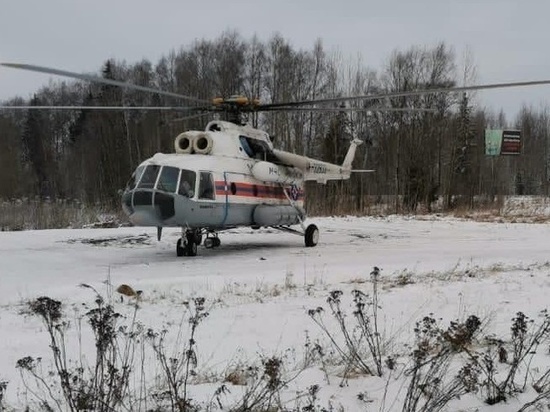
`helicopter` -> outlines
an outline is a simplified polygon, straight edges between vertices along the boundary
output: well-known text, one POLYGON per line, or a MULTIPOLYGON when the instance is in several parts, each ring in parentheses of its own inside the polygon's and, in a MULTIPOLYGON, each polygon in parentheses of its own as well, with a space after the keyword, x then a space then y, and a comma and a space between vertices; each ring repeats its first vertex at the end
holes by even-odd
MULTIPOLYGON (((445 87, 417 90, 288 102, 262 104, 258 100, 239 95, 207 101, 171 92, 91 75, 26 64, 0 63, 1 66, 51 74, 178 98, 194 104, 188 107, 159 107, 165 110, 182 110, 188 113, 188 118, 217 113, 226 115, 226 120, 211 120, 203 130, 189 130, 181 133, 174 138, 174 153, 158 153, 140 163, 131 176, 124 190, 120 191, 122 207, 131 223, 137 226, 156 227, 159 241, 164 227, 181 227, 181 234, 176 243, 176 256, 196 256, 201 243, 207 249, 221 246, 219 232, 236 227, 250 227, 254 229, 268 227, 303 236, 305 247, 315 247, 319 241, 319 228, 314 224, 305 224, 307 216, 304 206, 304 182, 313 181, 323 185, 332 180, 348 180, 353 172, 370 172, 374 170, 353 170, 352 165, 357 149, 363 142, 357 138, 352 139, 342 164, 334 164, 274 148, 270 134, 244 123, 242 114, 259 112, 304 110, 313 111, 336 111, 357 110, 343 107, 331 108, 321 106, 348 101, 377 102, 387 98, 514 87, 550 84, 549 80, 486 84, 458 87, 445 87)), ((157 107, 36 106, 0 106, 0 109, 22 109, 67 110, 82 109, 111 110, 160 109, 157 107)), ((396 109, 373 106, 369 110, 415 111, 415 109, 396 109)))
POLYGON ((143 226, 182 226, 182 235, 176 246, 177 255, 195 256, 203 234, 207 234, 203 245, 208 248, 221 246, 218 231, 239 226, 248 226, 253 228, 268 227, 303 235, 306 248, 318 245, 319 231, 315 224, 304 225, 306 214, 304 207, 304 182, 310 180, 325 183, 329 180, 341 180, 349 178, 356 149, 362 142, 358 139, 353 140, 342 165, 336 165, 275 149, 268 134, 260 130, 226 121, 215 120, 208 123, 204 131, 186 131, 175 137, 175 154, 157 154, 141 163, 134 173, 122 195, 123 208, 133 224, 143 226), (295 225, 301 225, 302 231, 291 229, 295 225))

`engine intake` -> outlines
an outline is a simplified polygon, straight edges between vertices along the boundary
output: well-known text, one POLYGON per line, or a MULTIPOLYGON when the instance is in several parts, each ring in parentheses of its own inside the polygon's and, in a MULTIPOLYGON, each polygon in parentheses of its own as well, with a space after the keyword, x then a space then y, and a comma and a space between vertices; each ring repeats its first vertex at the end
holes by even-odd
POLYGON ((176 153, 183 154, 188 154, 192 153, 193 149, 193 144, 195 139, 193 135, 188 132, 184 132, 177 136, 174 143, 176 153))

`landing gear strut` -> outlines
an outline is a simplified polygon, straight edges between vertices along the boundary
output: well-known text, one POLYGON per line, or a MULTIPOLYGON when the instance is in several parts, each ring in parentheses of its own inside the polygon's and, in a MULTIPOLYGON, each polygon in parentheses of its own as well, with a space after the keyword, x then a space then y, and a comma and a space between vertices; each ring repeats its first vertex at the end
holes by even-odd
POLYGON ((317 245, 319 240, 319 231, 316 225, 311 224, 306 227, 303 221, 305 217, 305 212, 296 202, 295 198, 291 197, 287 191, 281 183, 281 187, 289 203, 298 213, 298 219, 301 226, 303 233, 287 227, 277 227, 278 229, 305 236, 304 237, 305 245, 307 247, 313 247, 317 245))
POLYGON ((305 228, 305 230, 301 231, 291 228, 287 226, 271 226, 272 228, 301 236, 304 236, 305 246, 308 247, 313 247, 317 245, 319 240, 319 230, 315 224, 311 224, 306 227, 301 221, 302 228, 305 228))
POLYGON ((178 239, 176 246, 176 253, 178 257, 183 256, 197 256, 197 249, 198 245, 202 242, 202 235, 200 229, 190 229, 184 230, 182 227, 182 235, 180 239, 178 239))

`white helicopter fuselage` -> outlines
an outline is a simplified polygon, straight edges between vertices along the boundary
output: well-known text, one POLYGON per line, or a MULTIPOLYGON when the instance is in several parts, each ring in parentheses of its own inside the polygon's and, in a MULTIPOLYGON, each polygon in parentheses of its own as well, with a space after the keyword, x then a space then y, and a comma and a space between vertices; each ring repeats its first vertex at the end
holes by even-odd
POLYGON ((281 224, 291 225, 298 223, 297 218, 299 214, 295 208, 291 206, 283 190, 288 190, 295 194, 295 207, 303 208, 303 187, 295 182, 285 186, 278 183, 260 181, 252 175, 251 170, 258 161, 198 154, 157 154, 142 163, 138 169, 150 166, 172 167, 194 173, 196 177, 195 190, 190 194, 186 194, 182 191, 176 191, 181 185, 181 173, 178 183, 173 190, 165 190, 157 185, 152 189, 136 187, 133 194, 133 206, 134 212, 129 214, 129 219, 133 224, 143 226, 174 226, 179 227, 221 229, 225 227, 248 225, 269 226, 281 224), (264 213, 259 206, 263 206, 273 215, 268 219, 262 218, 264 213), (144 201, 139 196, 145 196, 144 201))
POLYGON ((139 226, 174 227, 215 231, 238 226, 288 226, 298 224, 305 218, 304 204, 304 182, 311 179, 323 184, 328 180, 349 178, 355 147, 361 142, 354 140, 343 165, 339 166, 283 151, 275 150, 267 133, 248 126, 239 126, 229 122, 213 121, 208 124, 204 132, 191 131, 180 134, 175 141, 176 153, 170 154, 159 153, 139 164, 122 197, 123 207, 132 223, 139 226))

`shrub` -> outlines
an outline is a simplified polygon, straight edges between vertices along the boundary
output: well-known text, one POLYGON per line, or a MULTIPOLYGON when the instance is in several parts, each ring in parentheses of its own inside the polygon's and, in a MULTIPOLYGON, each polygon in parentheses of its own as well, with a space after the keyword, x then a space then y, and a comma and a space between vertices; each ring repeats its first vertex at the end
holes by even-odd
POLYGON ((115 410, 124 402, 131 404, 140 400, 133 400, 134 391, 130 387, 132 375, 134 371, 134 357, 138 347, 137 338, 141 331, 135 320, 136 305, 133 317, 128 325, 120 325, 118 321, 124 317, 118 313, 97 293, 94 307, 84 315, 91 328, 95 341, 95 362, 89 365, 82 358, 77 362, 73 362, 68 358, 66 350, 67 346, 66 333, 70 323, 64 319, 61 302, 47 297, 39 297, 28 304, 29 313, 41 319, 49 336, 51 352, 53 357, 53 371, 45 375, 42 371, 40 358, 35 359, 29 356, 19 359, 16 365, 20 370, 28 390, 30 386, 24 377, 29 376, 34 380, 35 386, 42 389, 43 396, 33 391, 43 409, 51 409, 50 403, 53 402, 59 410, 82 411, 80 410, 110 411, 115 410), (53 386, 47 379, 48 376, 57 376, 58 384, 53 386))
POLYGON ((347 324, 345 312, 342 307, 342 299, 343 291, 335 290, 329 293, 327 300, 331 314, 338 324, 341 339, 337 338, 336 334, 328 328, 323 319, 324 309, 320 307, 309 310, 308 314, 327 336, 346 367, 346 374, 352 369, 368 375, 383 376, 382 347, 378 325, 378 312, 379 308, 378 297, 378 282, 381 270, 375 266, 371 273, 372 287, 372 297, 359 290, 352 290, 353 302, 353 316, 355 323, 352 327, 347 324))

